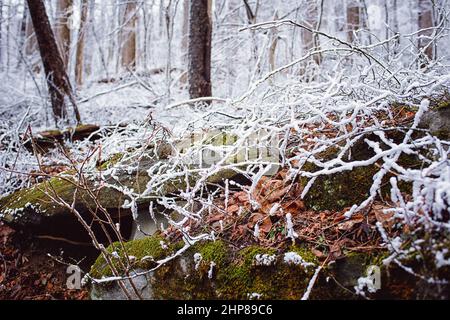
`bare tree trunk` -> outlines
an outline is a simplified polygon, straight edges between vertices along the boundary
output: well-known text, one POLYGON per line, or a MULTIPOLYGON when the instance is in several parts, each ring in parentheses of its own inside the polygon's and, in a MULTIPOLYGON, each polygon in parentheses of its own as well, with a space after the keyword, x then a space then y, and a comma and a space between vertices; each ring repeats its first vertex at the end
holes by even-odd
POLYGON ((419 34, 419 48, 426 56, 430 60, 434 59, 433 52, 433 46, 429 37, 431 37, 433 33, 433 30, 429 29, 433 27, 432 0, 418 0, 418 26, 420 31, 419 34), (429 30, 422 30, 427 29, 429 30))
POLYGON ((355 37, 354 31, 358 30, 360 27, 360 5, 359 0, 349 0, 347 6, 347 41, 351 43, 352 43, 356 40, 355 37))
MULTIPOLYGON (((31 17, 28 13, 27 17, 26 32, 26 37, 25 54, 28 56, 32 56, 35 52, 37 48, 36 36, 35 36, 32 22, 31 17)), ((27 10, 29 10, 28 8, 27 6, 27 10)))
MULTIPOLYGON (((141 24, 143 31, 143 36, 142 34, 143 41, 142 46, 143 62, 143 66, 146 71, 148 68, 149 59, 148 54, 148 43, 149 34, 151 34, 151 29, 149 29, 149 26, 152 21, 152 14, 151 10, 147 8, 147 3, 143 2, 141 7, 142 15, 141 14, 142 19, 140 19, 141 24)), ((150 6, 152 5, 151 3, 150 6)))
POLYGON ((58 0, 57 3, 56 15, 55 26, 55 31, 60 52, 66 69, 69 64, 70 55, 71 37, 71 32, 69 24, 72 13, 72 0, 58 0))
MULTIPOLYGON (((398 9, 397 0, 392 0, 392 9, 391 7, 392 13, 392 29, 395 34, 399 33, 399 29, 398 18, 397 13, 398 15, 398 9)), ((393 53, 396 54, 400 45, 400 37, 398 37, 394 44, 393 53)))
POLYGON ((183 15, 182 36, 182 47, 183 53, 182 51, 183 57, 183 61, 186 62, 189 60, 187 59, 188 53, 188 47, 189 27, 189 2, 190 1, 186 0, 183 3, 183 15))
POLYGON ((6 25, 6 72, 9 73, 10 62, 11 58, 11 52, 10 48, 11 48, 10 44, 11 32, 11 22, 10 17, 12 17, 13 13, 13 8, 12 10, 13 5, 11 1, 9 1, 7 8, 8 8, 7 15, 9 18, 9 20, 7 24, 6 25))
POLYGON ((122 66, 128 68, 135 69, 136 65, 136 20, 137 22, 136 13, 136 1, 127 1, 125 10, 123 15, 121 37, 122 58, 121 62, 122 66))
MULTIPOLYGON (((249 64, 249 74, 254 76, 249 77, 250 83, 256 75, 260 74, 260 65, 258 57, 258 44, 255 30, 250 30, 251 40, 251 44, 252 56, 253 62, 249 64), (253 73, 252 71, 252 67, 255 66, 253 73)), ((257 15, 259 7, 259 0, 257 0, 253 10, 248 1, 249 0, 243 0, 245 9, 246 10, 247 20, 249 25, 256 23, 257 15)))
MULTIPOLYGON (((308 0, 307 7, 305 11, 305 21, 308 26, 315 30, 319 27, 319 15, 318 0, 308 0)), ((302 28, 301 33, 303 48, 305 52, 315 49, 319 47, 319 41, 317 36, 311 32, 310 32, 302 28)), ((320 55, 314 55, 314 60, 318 65, 321 62, 320 55)))
POLYGON ((3 54, 2 37, 2 29, 3 23, 2 25, 3 17, 3 0, 0 0, 0 71, 4 70, 3 69, 3 54))
MULTIPOLYGON (((18 48, 20 52, 21 56, 25 50, 24 50, 26 39, 26 32, 28 16, 28 10, 25 2, 24 7, 23 14, 20 27, 20 32, 18 38, 18 48)), ((17 68, 19 68, 22 62, 22 59, 18 58, 17 68)), ((0 14, 0 18, 1 20, 1 16, 0 14)))
POLYGON ((81 122, 80 117, 73 94, 69 79, 66 73, 64 63, 59 52, 54 34, 51 28, 43 0, 27 0, 39 48, 47 79, 47 83, 52 105, 53 112, 57 126, 59 120, 68 118, 66 103, 65 98, 67 97, 73 105, 75 117, 78 123, 81 122))
POLYGON ((188 69, 189 89, 190 97, 193 98, 211 96, 211 38, 212 28, 208 5, 209 0, 190 0, 190 7, 189 32, 189 64, 188 69))
POLYGON ((93 54, 95 43, 94 27, 95 19, 95 0, 89 0, 89 5, 88 22, 86 28, 85 41, 88 45, 89 51, 85 52, 85 58, 84 56, 85 64, 85 71, 87 76, 92 74, 93 59, 94 53, 93 54))
POLYGON ((80 26, 78 36, 77 46, 76 59, 75 74, 76 82, 78 87, 82 85, 83 81, 84 61, 84 49, 85 37, 87 29, 86 30, 86 25, 88 10, 88 0, 81 0, 81 7, 80 26))

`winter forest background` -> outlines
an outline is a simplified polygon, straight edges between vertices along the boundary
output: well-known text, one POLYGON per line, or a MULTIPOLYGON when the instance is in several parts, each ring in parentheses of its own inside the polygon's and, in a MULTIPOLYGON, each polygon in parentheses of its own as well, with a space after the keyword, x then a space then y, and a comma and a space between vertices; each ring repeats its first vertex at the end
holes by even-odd
MULTIPOLYGON (((171 231, 185 244, 155 262, 154 270, 182 255, 197 242, 219 238, 236 243, 256 244, 280 249, 277 241, 307 241, 315 254, 314 263, 283 249, 284 261, 309 269, 307 285, 299 296, 308 299, 328 262, 342 258, 349 251, 387 250, 383 264, 392 263, 417 280, 440 287, 436 296, 448 287, 450 259, 448 242, 450 193, 449 136, 449 27, 450 1, 444 0, 119 0, 43 0, 65 72, 71 87, 63 103, 65 109, 58 115, 49 94, 49 85, 27 0, 0 0, 0 195, 9 196, 69 172, 80 190, 104 187, 120 191, 125 197, 118 206, 131 212, 135 236, 143 210, 153 218, 154 210, 165 216, 163 249, 171 231), (162 140, 176 150, 163 165, 161 161, 144 168, 150 178, 140 189, 122 184, 120 170, 139 171, 140 161, 150 145, 160 146, 162 140), (258 148, 276 139, 278 159, 238 157, 243 148, 258 148), (207 137, 180 149, 180 141, 194 133, 227 132, 218 147, 207 137), (72 137, 64 136, 64 147, 41 147, 39 138, 42 131, 54 138, 55 130, 72 132, 72 137), (210 167, 193 168, 191 160, 207 148, 220 155, 210 167), (83 123, 94 126, 95 139, 75 139, 72 129, 83 123), (176 192, 166 192, 167 182, 186 179, 176 192), (265 132, 256 145, 250 145, 246 139, 254 133, 265 132), (283 191, 286 196, 260 196, 272 188, 283 191), (360 168, 370 174, 355 182, 351 180, 360 168), (423 264, 410 264, 413 255, 422 256, 423 264), (321 217, 320 227, 307 229, 302 223, 314 224, 321 217), (245 227, 239 228, 240 217, 246 211, 245 227), (101 171, 98 165, 116 158, 101 171), (96 183, 85 186, 84 175, 96 183), (232 181, 235 173, 246 181, 232 181), (339 191, 326 188, 337 182, 339 191), (166 212, 178 212, 177 220, 166 212), (199 228, 198 223, 208 223, 208 228, 199 228), (278 172, 267 174, 276 164, 278 172), (229 162, 232 156, 240 161, 229 162), (365 190, 359 197, 356 190, 365 190)), ((96 249, 112 268, 105 281, 117 281, 128 299, 136 288, 127 286, 119 269, 114 267, 107 247, 115 240, 136 239, 110 230, 113 240, 101 241, 89 234, 96 249)), ((18 213, 39 212, 31 199, 18 206, 0 203, 0 217, 10 224, 18 213)), ((75 203, 76 195, 67 199, 46 189, 51 201, 86 219, 75 203)), ((377 294, 372 282, 361 276, 349 289, 363 296, 377 294)), ((255 265, 275 264, 269 254, 256 256, 255 265)), ((219 262, 206 260, 205 273, 212 278, 219 262)), ((106 216, 110 211, 108 206, 91 194, 92 199, 106 216)), ((248 291, 246 297, 270 297, 271 292, 248 291)), ((126 279, 135 264, 127 258, 123 262, 126 279)), ((108 218, 107 224, 114 230, 116 221, 108 218)), ((92 280, 104 276, 91 271, 92 280)), ((432 288, 422 295, 429 298, 432 288)))

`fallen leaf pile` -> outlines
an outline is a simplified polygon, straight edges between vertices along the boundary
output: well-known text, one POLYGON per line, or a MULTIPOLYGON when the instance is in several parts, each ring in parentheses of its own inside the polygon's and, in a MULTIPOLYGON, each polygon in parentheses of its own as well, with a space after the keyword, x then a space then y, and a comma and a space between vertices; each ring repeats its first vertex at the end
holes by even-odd
POLYGON ((67 276, 66 271, 67 266, 59 263, 48 257, 47 253, 36 248, 29 247, 29 242, 21 241, 20 237, 16 237, 15 231, 9 227, 0 223, 0 300, 53 300, 57 299, 70 300, 83 300, 88 298, 88 292, 85 290, 67 290, 66 283, 67 276))
POLYGON ((343 257, 346 252, 380 250, 382 249, 380 236, 376 226, 377 221, 381 223, 388 233, 399 232, 394 230, 395 221, 392 213, 385 213, 385 209, 389 209, 388 205, 380 202, 376 202, 364 212, 355 214, 348 220, 344 215, 348 208, 341 211, 316 211, 307 209, 301 198, 302 189, 299 183, 291 180, 287 177, 287 168, 279 172, 274 176, 263 176, 251 194, 249 188, 242 190, 230 191, 227 198, 224 193, 215 202, 215 209, 202 221, 190 222, 191 231, 200 230, 212 230, 217 236, 230 242, 239 247, 255 244, 271 247, 280 247, 292 243, 292 239, 287 238, 287 215, 290 214, 294 230, 298 237, 295 241, 309 247, 318 258, 332 261, 343 257))

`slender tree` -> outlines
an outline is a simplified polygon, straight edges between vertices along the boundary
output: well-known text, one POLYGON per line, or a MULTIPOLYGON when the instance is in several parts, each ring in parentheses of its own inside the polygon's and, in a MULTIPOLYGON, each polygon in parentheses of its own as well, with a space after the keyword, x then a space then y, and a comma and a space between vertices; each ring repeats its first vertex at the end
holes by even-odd
POLYGON ((432 26, 433 28, 433 24, 432 1, 430 0, 418 0, 418 26, 420 31, 419 34, 419 48, 425 55, 429 60, 433 60, 433 45, 430 39, 433 33, 432 26))
POLYGON ((122 21, 121 42, 121 58, 122 66, 128 68, 134 69, 136 66, 136 24, 137 20, 136 3, 135 1, 128 0, 126 3, 122 21))
POLYGON ((189 32, 189 45, 188 52, 189 60, 188 73, 189 91, 191 99, 200 97, 211 96, 211 35, 212 27, 208 7, 208 0, 190 0, 190 7, 189 32))
POLYGON ((3 68, 3 60, 2 62, 3 55, 2 57, 3 52, 2 41, 2 29, 3 23, 2 25, 3 17, 3 0, 0 0, 0 72, 3 68))
MULTIPOLYGON (((37 49, 37 43, 36 38, 34 32, 33 25, 30 14, 27 14, 26 31, 26 36, 25 53, 28 57, 34 54, 37 49)), ((26 11, 27 10, 29 10, 27 5, 26 11)))
POLYGON ((84 50, 86 29, 86 25, 89 5, 87 0, 81 0, 81 7, 80 26, 78 36, 77 45, 76 58, 75 75, 77 86, 81 86, 83 82, 84 60, 84 50))
POLYGON ((347 41, 351 43, 355 41, 356 40, 354 36, 355 36, 354 32, 360 28, 360 22, 361 18, 360 5, 359 0, 349 0, 347 4, 347 41))
MULTIPOLYGON (((318 0, 308 0, 304 16, 306 24, 313 29, 317 29, 319 26, 319 11, 318 0)), ((319 40, 317 36, 308 30, 302 29, 301 32, 303 49, 307 52, 308 51, 319 47, 319 40)), ((315 54, 314 61, 318 64, 320 64, 320 55, 315 54)))
POLYGON ((70 55, 71 37, 70 20, 72 13, 72 0, 58 0, 57 3, 56 14, 55 29, 56 33, 57 41, 64 63, 65 67, 67 68, 69 64, 70 55))
POLYGON ((94 30, 95 18, 95 0, 89 0, 89 5, 88 20, 87 25, 85 29, 85 40, 89 50, 86 50, 84 54, 85 65, 84 69, 87 77, 92 74, 94 53, 95 43, 95 38, 96 38, 94 30))
POLYGON ((182 47, 183 53, 182 51, 183 57, 183 61, 187 62, 188 61, 187 56, 188 58, 188 47, 189 27, 189 1, 187 0, 183 2, 183 14, 182 35, 182 47))
MULTIPOLYGON (((24 49, 26 38, 26 31, 28 16, 28 10, 25 2, 24 6, 20 27, 18 39, 18 48, 20 52, 20 56, 25 50, 24 49)), ((22 59, 18 59, 17 67, 19 68, 22 62, 22 59)))
POLYGON ((30 14, 33 24, 41 56, 42 61, 46 75, 48 88, 56 125, 58 125, 60 119, 68 119, 66 103, 66 98, 70 101, 74 109, 75 118, 78 123, 81 121, 68 76, 67 76, 64 63, 59 51, 53 31, 50 25, 47 13, 45 7, 44 0, 27 0, 30 14))

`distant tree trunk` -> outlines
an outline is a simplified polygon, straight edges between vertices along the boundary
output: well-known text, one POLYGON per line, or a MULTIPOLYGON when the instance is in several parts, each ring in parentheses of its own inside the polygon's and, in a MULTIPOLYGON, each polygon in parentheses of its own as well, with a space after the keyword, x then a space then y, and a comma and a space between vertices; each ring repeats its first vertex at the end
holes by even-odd
MULTIPOLYGON (((28 13, 27 17, 26 30, 26 39, 25 52, 26 56, 30 56, 34 54, 37 48, 36 36, 35 36, 32 22, 31 17, 28 13)), ((29 10, 28 7, 27 5, 27 10, 29 10)))
POLYGON ((189 91, 191 99, 200 97, 211 96, 211 39, 212 27, 208 7, 208 0, 190 0, 190 7, 189 32, 189 62, 188 71, 189 91))
POLYGON ((0 71, 4 70, 3 69, 3 54, 2 37, 2 30, 3 12, 3 0, 0 0, 0 71))
POLYGON ((88 10, 88 0, 81 0, 81 7, 80 26, 78 36, 76 56, 75 76, 77 85, 78 87, 82 85, 83 81, 84 59, 84 47, 86 31, 86 25, 88 10))
POLYGON ((94 54, 95 38, 94 32, 95 14, 95 0, 89 0, 89 4, 88 21, 87 25, 85 29, 86 31, 84 36, 88 46, 89 50, 84 54, 85 66, 85 71, 87 76, 92 75, 92 69, 93 65, 92 63, 94 54))
MULTIPOLYGON (((10 63, 11 57, 11 52, 10 48, 11 48, 10 44, 11 32, 11 25, 12 23, 10 19, 6 25, 6 70, 8 74, 9 72, 10 63)), ((12 17, 14 13, 13 10, 13 5, 11 1, 9 1, 7 8, 8 8, 7 15, 8 17, 12 17)))
POLYGON ((188 47, 189 27, 189 0, 185 0, 183 4, 183 14, 182 35, 182 47, 183 53, 182 51, 183 57, 183 62, 187 62, 188 61, 187 56, 188 58, 188 47))
MULTIPOLYGON (((276 28, 272 28, 269 33, 270 37, 269 58, 269 65, 270 71, 273 71, 276 67, 276 51, 278 43, 278 29, 276 28)), ((279 19, 278 16, 278 12, 276 12, 273 20, 275 21, 279 19)))
POLYGON ((57 0, 56 18, 55 23, 55 29, 59 48, 66 70, 69 64, 70 55, 71 37, 71 32, 69 24, 72 13, 72 0, 57 0))
MULTIPOLYGON (((26 34, 28 15, 28 10, 25 3, 21 22, 19 35, 18 38, 18 48, 20 52, 20 56, 23 56, 24 51, 26 42, 26 34)), ((22 62, 22 60, 19 56, 18 60, 17 64, 17 68, 19 68, 22 62)))
POLYGON ((432 36, 433 32, 434 31, 428 28, 433 28, 432 0, 418 0, 418 26, 420 31, 419 34, 419 49, 423 51, 423 52, 430 61, 434 58, 433 53, 433 46, 429 38, 432 36), (429 29, 430 30, 422 30, 424 29, 429 29))
MULTIPOLYGON (((392 5, 392 29, 396 34, 399 33, 399 29, 398 18, 397 13, 398 15, 398 9, 397 0, 393 0, 392 5)), ((400 37, 398 37, 394 44, 393 53, 396 54, 398 50, 398 48, 400 44, 400 37)))
POLYGON ((150 39, 152 30, 151 25, 153 21, 153 17, 152 10, 151 11, 152 4, 148 4, 145 2, 143 2, 141 7, 142 15, 141 13, 142 20, 141 18, 139 22, 142 27, 143 31, 142 39, 143 38, 142 48, 143 62, 143 66, 145 70, 147 70, 149 65, 149 48, 148 44, 150 43, 150 39), (147 5, 151 5, 148 8, 147 5))
MULTIPOLYGON (((306 24, 314 30, 318 28, 319 22, 319 15, 318 0, 308 0, 305 12, 305 16, 304 14, 306 24)), ((305 52, 312 50, 319 47, 319 41, 317 36, 308 30, 302 29, 301 32, 303 48, 305 52)), ((316 54, 314 57, 314 61, 319 65, 321 61, 320 55, 316 54)))
POLYGON ((354 36, 354 31, 358 30, 360 27, 360 5, 359 0, 349 0, 347 6, 347 41, 351 43, 352 43, 356 40, 354 36))
POLYGON ((122 66, 130 68, 135 70, 136 64, 136 1, 127 1, 125 9, 123 16, 122 25, 121 37, 122 59, 122 66))
POLYGON ((72 90, 65 68, 64 63, 58 49, 55 37, 48 18, 45 7, 44 0, 27 0, 41 56, 46 75, 48 88, 52 105, 53 112, 56 124, 57 126, 60 119, 67 119, 68 117, 65 98, 68 98, 73 105, 75 117, 78 123, 81 121, 72 90))

